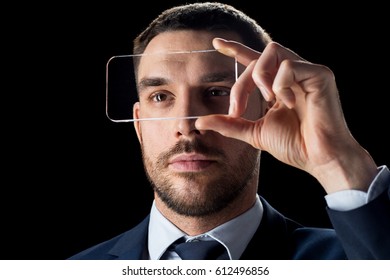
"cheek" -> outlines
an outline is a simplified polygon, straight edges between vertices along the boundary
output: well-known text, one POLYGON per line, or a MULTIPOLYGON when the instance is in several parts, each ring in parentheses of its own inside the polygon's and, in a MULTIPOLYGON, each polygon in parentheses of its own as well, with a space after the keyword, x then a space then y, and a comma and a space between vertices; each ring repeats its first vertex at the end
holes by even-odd
POLYGON ((228 155, 230 161, 234 162, 240 157, 244 154, 248 154, 249 149, 252 154, 254 152, 253 147, 245 142, 235 139, 228 139, 225 141, 227 141, 223 147, 226 152, 228 155))
POLYGON ((163 125, 159 122, 151 121, 145 121, 145 123, 141 125, 142 138, 142 142, 141 144, 145 153, 150 157, 156 157, 162 152, 169 148, 169 129, 163 125))

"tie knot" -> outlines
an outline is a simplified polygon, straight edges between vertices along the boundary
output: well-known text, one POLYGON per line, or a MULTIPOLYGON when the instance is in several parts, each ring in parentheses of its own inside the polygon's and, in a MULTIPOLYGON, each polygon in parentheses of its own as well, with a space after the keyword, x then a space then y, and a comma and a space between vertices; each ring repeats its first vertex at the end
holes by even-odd
POLYGON ((184 260, 225 260, 229 259, 228 254, 224 246, 219 242, 215 240, 211 240, 210 241, 206 241, 184 242, 173 245, 173 250, 175 250, 178 255, 184 260))

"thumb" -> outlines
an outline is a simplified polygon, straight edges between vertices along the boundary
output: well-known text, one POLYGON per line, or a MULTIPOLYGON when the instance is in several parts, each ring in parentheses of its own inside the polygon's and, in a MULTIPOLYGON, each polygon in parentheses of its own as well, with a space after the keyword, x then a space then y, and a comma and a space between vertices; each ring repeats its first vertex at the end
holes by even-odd
POLYGON ((196 129, 201 130, 212 130, 219 133, 225 137, 234 138, 245 142, 249 144, 258 149, 261 148, 258 140, 259 138, 262 120, 252 121, 241 118, 236 118, 226 115, 209 115, 200 117, 196 120, 195 125, 196 129))

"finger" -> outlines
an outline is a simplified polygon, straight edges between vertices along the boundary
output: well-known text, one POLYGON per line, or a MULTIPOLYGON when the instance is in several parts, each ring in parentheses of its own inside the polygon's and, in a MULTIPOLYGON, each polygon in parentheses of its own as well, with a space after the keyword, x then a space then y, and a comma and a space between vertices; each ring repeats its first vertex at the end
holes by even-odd
POLYGON ((224 54, 234 58, 240 63, 245 66, 249 66, 240 74, 240 76, 232 88, 230 99, 229 115, 234 117, 238 117, 242 115, 245 111, 246 106, 249 95, 253 93, 256 87, 254 83, 252 78, 252 74, 254 63, 259 57, 261 53, 250 48, 240 43, 233 41, 228 41, 224 39, 218 38, 214 38, 213 43, 214 47, 219 51, 224 54))
POLYGON ((230 96, 230 100, 229 115, 233 117, 239 117, 245 112, 250 93, 251 95, 256 88, 256 84, 254 82, 252 78, 252 72, 256 61, 252 61, 241 75, 240 75, 231 89, 230 96))
POLYGON ((254 60, 258 59, 261 53, 250 48, 242 44, 235 41, 228 41, 224 39, 220 38, 214 38, 212 43, 213 43, 214 48, 220 52, 230 57, 233 57, 237 59, 237 61, 245 66, 249 65, 250 62, 254 60))
POLYGON ((295 106, 297 99, 306 100, 312 99, 319 96, 319 94, 324 92, 326 88, 332 85, 333 75, 331 71, 327 67, 307 62, 308 61, 284 60, 280 66, 277 74, 274 80, 273 87, 273 91, 275 94, 287 107, 292 108, 295 106))
POLYGON ((302 58, 292 51, 275 42, 272 42, 267 45, 262 54, 259 58, 254 69, 253 77, 255 84, 259 87, 267 101, 272 101, 275 95, 273 89, 273 85, 275 77, 279 70, 281 63, 286 60, 299 60, 304 61, 302 58))
POLYGON ((209 115, 207 116, 203 116, 198 118, 195 123, 195 127, 199 130, 212 130, 217 132, 224 136, 237 139, 246 142, 256 148, 261 149, 258 139, 257 140, 253 138, 253 131, 258 132, 254 135, 260 135, 260 127, 256 128, 255 126, 260 126, 262 122, 257 121, 257 122, 250 121, 240 118, 234 118, 224 115, 209 115))

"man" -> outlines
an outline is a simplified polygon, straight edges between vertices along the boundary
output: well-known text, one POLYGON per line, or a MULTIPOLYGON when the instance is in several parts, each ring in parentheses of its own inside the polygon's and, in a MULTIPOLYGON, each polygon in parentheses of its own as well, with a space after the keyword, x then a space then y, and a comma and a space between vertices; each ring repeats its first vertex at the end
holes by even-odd
MULTIPOLYGON (((134 55, 147 54, 135 62, 139 101, 134 106, 133 114, 135 119, 160 118, 168 117, 170 120, 135 121, 134 124, 141 147, 144 165, 155 195, 150 215, 133 229, 73 256, 69 259, 186 259, 179 248, 182 244, 195 246, 189 252, 201 251, 200 247, 212 240, 222 245, 221 257, 214 251, 213 255, 203 257, 207 259, 390 259, 390 170, 385 166, 377 166, 367 151, 355 141, 345 122, 333 73, 327 67, 308 62, 292 51, 277 43, 254 21, 233 7, 217 3, 197 3, 175 7, 160 14, 134 41, 134 55), (316 178, 327 193, 328 214, 335 229, 307 228, 283 216, 256 193, 258 189, 261 151, 265 151, 284 163, 305 171, 316 178), (202 58, 199 53, 214 49, 226 58, 233 57, 239 62, 238 79, 234 81, 223 59, 209 54, 202 58), (220 112, 209 104, 225 104, 227 95, 228 106, 220 112), (194 54, 190 59, 178 58, 180 52, 194 54), (162 59, 153 61, 153 54, 165 54, 162 59)), ((193 259, 201 257, 188 256, 193 259)))

